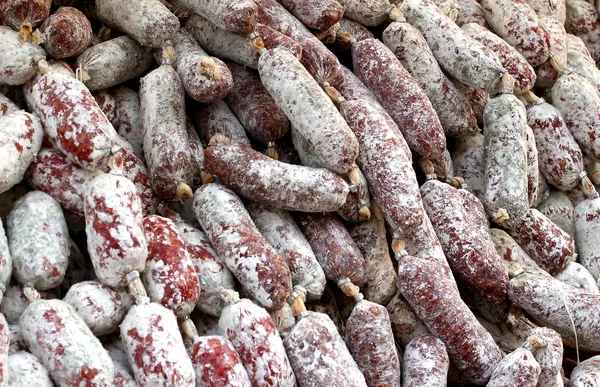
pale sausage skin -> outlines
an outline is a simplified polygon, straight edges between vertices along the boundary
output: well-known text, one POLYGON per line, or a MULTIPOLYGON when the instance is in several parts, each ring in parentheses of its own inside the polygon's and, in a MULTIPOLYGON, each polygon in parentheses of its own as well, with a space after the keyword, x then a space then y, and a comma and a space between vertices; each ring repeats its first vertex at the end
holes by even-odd
POLYGON ((76 56, 80 54, 91 44, 92 38, 92 28, 90 22, 82 12, 75 8, 71 7, 61 7, 48 17, 40 27, 41 37, 43 46, 50 56, 59 59, 76 56))
POLYGON ((403 378, 402 387, 418 387, 422 386, 439 387, 443 387, 447 385, 447 375, 450 363, 444 342, 434 336, 426 334, 421 336, 416 337, 407 344, 404 351, 403 364, 403 378))
POLYGON ((259 5, 250 0, 178 0, 185 6, 194 12, 209 20, 220 28, 229 31, 233 33, 245 35, 254 31, 258 18, 258 13, 259 5))
POLYGON ((239 387, 250 387, 251 384, 245 369, 238 354, 228 340, 220 336, 205 336, 195 338, 190 356, 193 364, 196 376, 196 385, 204 387, 218 387, 222 386, 239 387))
POLYGON ((490 387, 504 387, 513 386, 534 387, 538 385, 538 379, 541 372, 541 367, 530 350, 531 346, 526 346, 530 343, 526 342, 523 346, 510 353, 503 358, 494 371, 487 385, 490 387))
POLYGON ((34 387, 53 387, 54 385, 45 366, 33 355, 25 351, 19 351, 8 356, 7 372, 8 374, 7 387, 15 387, 23 385, 34 387))
POLYGON ((600 233, 600 228, 598 224, 600 217, 600 199, 588 199, 583 201, 576 206, 574 210, 576 243, 578 248, 579 256, 579 260, 582 265, 587 268, 596 280, 600 279, 600 255, 597 246, 600 233))

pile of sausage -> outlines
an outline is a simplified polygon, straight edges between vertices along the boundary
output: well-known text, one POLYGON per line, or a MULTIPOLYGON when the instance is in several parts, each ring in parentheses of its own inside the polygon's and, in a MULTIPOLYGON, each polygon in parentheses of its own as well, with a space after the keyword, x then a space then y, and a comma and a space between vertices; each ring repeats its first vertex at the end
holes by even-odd
POLYGON ((588 387, 600 385, 600 179, 600 14, 592 2, 573 0, 0 0, 0 386, 421 387, 455 386, 588 387))

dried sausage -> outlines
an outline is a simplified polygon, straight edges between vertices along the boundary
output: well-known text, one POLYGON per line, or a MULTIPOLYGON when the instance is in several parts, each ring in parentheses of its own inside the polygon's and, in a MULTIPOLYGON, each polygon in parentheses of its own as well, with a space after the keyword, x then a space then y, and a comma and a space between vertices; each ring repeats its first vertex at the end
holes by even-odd
POLYGON ((92 42, 92 28, 90 22, 82 12, 75 8, 71 7, 61 7, 48 17, 40 27, 37 37, 48 54, 57 59, 77 56, 83 52, 92 42))
POLYGON ((570 377, 570 386, 575 387, 583 387, 591 385, 592 386, 596 383, 600 377, 600 356, 594 356, 582 362, 576 367, 573 370, 570 377))
POLYGON ((595 279, 600 279, 600 254, 597 247, 598 239, 600 235, 600 227, 598 222, 600 218, 600 199, 596 198, 590 198, 578 204, 574 209, 575 227, 575 233, 577 240, 577 244, 579 255, 579 260, 582 265, 589 270, 595 279))
POLYGON ((373 1, 355 0, 337 0, 344 8, 344 16, 359 23, 368 27, 374 27, 383 23, 387 18, 392 8, 391 3, 387 0, 377 0, 373 1))
POLYGON ((334 0, 282 0, 282 5, 308 27, 319 31, 326 32, 342 19, 345 11, 344 7, 334 0))
POLYGON ((114 376, 113 387, 139 387, 139 386, 132 375, 130 369, 120 362, 113 359, 114 376))
POLYGON ((192 120, 197 128, 204 147, 208 145, 213 137, 219 135, 228 138, 231 143, 235 143, 240 142, 248 146, 251 146, 250 142, 243 127, 237 118, 223 100, 221 100, 208 104, 193 106, 192 111, 192 120))
POLYGON ((476 23, 489 30, 489 26, 485 18, 485 14, 480 4, 475 0, 458 0, 458 13, 456 21, 456 24, 461 27, 469 23, 476 23))
POLYGON ((539 211, 565 232, 574 237, 575 235, 575 231, 574 210, 573 205, 566 194, 560 191, 552 191, 546 200, 536 208, 539 211))
POLYGON ((558 280, 568 285, 570 285, 581 290, 581 291, 596 294, 600 294, 600 291, 598 287, 597 281, 591 273, 582 265, 571 260, 562 271, 554 276, 558 280))
POLYGON ((455 142, 455 150, 452 154, 453 163, 455 176, 463 178, 466 185, 466 189, 473 194, 479 199, 483 199, 485 173, 485 164, 484 149, 483 145, 484 141, 484 137, 481 133, 477 133, 472 136, 462 138, 455 142))
POLYGON ((140 118, 140 105, 139 96, 137 92, 125 86, 119 86, 112 90, 110 94, 114 98, 116 111, 119 121, 116 127, 118 134, 122 137, 130 144, 138 158, 144 161, 143 148, 143 139, 140 118))
POLYGON ((530 336, 526 342, 522 346, 505 356, 497 366, 491 376, 487 386, 492 387, 506 387, 513 386, 534 387, 538 385, 538 379, 541 372, 541 368, 539 364, 536 360, 532 352, 536 352, 537 349, 544 344, 540 339, 535 336, 530 336))
POLYGON ((566 16, 565 27, 568 32, 582 39, 596 63, 600 60, 600 32, 598 28, 600 25, 600 18, 593 4, 583 0, 568 0, 566 3, 566 16))
POLYGON ((596 63, 583 42, 579 37, 567 33, 567 62, 569 67, 576 73, 587 79, 596 89, 599 94, 600 92, 600 70, 596 67, 596 63))
POLYGON ((119 117, 118 112, 116 109, 116 102, 112 95, 106 90, 102 90, 93 93, 94 98, 100 108, 106 116, 109 121, 110 121, 114 128, 117 128, 119 124, 119 117))
POLYGON ((0 26, 0 82, 12 85, 19 85, 25 83, 35 75, 37 70, 37 63, 41 60, 45 58, 46 54, 43 48, 34 45, 21 39, 18 33, 12 30, 8 27, 0 26))
POLYGON ((539 20, 549 34, 550 42, 550 53, 554 56, 536 68, 537 79, 536 80, 536 87, 540 88, 547 87, 551 87, 559 77, 560 73, 554 68, 551 62, 556 61, 561 64, 567 65, 567 50, 566 31, 564 27, 564 23, 562 23, 554 17, 545 15, 540 15, 539 20))
POLYGON ((564 387, 561 371, 563 359, 563 344, 561 336, 552 329, 541 327, 533 329, 531 333, 542 340, 545 345, 538 349, 534 354, 536 360, 540 366, 541 370, 538 380, 538 386, 549 386, 564 387))
POLYGON ((439 387, 447 386, 447 376, 450 363, 444 342, 432 335, 423 335, 414 338, 406 345, 403 360, 403 378, 402 387, 418 387, 422 386, 439 387))
POLYGON ((33 355, 25 351, 19 351, 8 356, 8 362, 6 372, 8 379, 4 381, 8 387, 15 387, 25 385, 33 387, 53 387, 54 385, 50 378, 48 371, 42 363, 33 355))
POLYGON ((236 34, 249 34, 254 31, 258 18, 258 8, 260 7, 251 0, 179 0, 181 4, 187 7, 192 11, 207 19, 218 27, 236 34))
POLYGON ((205 336, 194 338, 193 348, 190 355, 194 368, 196 376, 196 385, 206 387, 217 387, 221 386, 242 387, 251 387, 250 381, 238 354, 228 340, 220 336, 205 336))
POLYGON ((52 0, 5 0, 0 5, 0 19, 3 25, 7 25, 20 33, 24 40, 31 40, 30 34, 33 32, 33 27, 37 26, 49 16, 52 0))

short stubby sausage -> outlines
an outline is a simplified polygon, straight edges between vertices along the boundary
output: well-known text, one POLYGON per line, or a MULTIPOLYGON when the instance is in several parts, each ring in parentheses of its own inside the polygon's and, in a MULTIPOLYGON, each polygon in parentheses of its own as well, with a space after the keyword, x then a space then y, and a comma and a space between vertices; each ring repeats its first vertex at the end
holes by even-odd
POLYGON ((450 363, 445 345, 441 340, 431 335, 422 335, 415 338, 408 343, 405 348, 403 360, 403 380, 402 387, 419 387, 423 386, 438 387, 443 387, 447 385, 447 376, 450 363))
POLYGON ((54 385, 45 366, 35 356, 28 352, 24 351, 19 351, 8 356, 7 374, 8 372, 8 387, 15 387, 21 385, 25 385, 35 387, 53 387, 54 385))
POLYGON ((344 7, 335 0, 284 0, 280 2, 285 7, 304 24, 309 28, 324 32, 330 30, 334 25, 340 21, 345 12, 344 7))
POLYGON ((39 30, 42 45, 49 55, 57 59, 59 59, 76 56, 80 54, 91 44, 92 38, 92 28, 90 22, 82 12, 75 8, 71 7, 60 7, 44 21, 39 30))
POLYGON ((570 386, 575 387, 583 387, 595 384, 600 376, 600 356, 594 356, 582 362, 576 367, 572 371, 569 381, 570 381, 570 386))
POLYGON ((541 372, 541 368, 539 364, 535 359, 533 352, 540 346, 545 344, 536 337, 530 337, 523 345, 504 357, 493 372, 487 385, 490 387, 506 387, 513 386, 534 387, 538 385, 538 379, 541 372), (532 340, 535 345, 534 347, 529 340, 532 340))
POLYGON ((30 40, 33 27, 37 26, 49 16, 52 0, 7 0, 0 3, 0 19, 3 25, 7 25, 20 33, 24 40, 30 40))
POLYGON ((37 63, 46 57, 46 53, 43 48, 34 45, 21 39, 18 33, 8 27, 0 26, 0 81, 10 85, 19 85, 24 83, 31 79, 37 72, 37 63))
POLYGON ((137 92, 125 86, 119 86, 114 89, 110 93, 115 102, 115 111, 119 118, 118 124, 115 128, 118 134, 126 140, 130 144, 138 158, 144 160, 143 149, 143 139, 140 120, 140 105, 139 96, 137 92))
POLYGON ((193 364, 196 376, 196 385, 204 387, 218 387, 222 386, 241 387, 250 387, 251 384, 246 371, 242 363, 238 354, 228 340, 221 336, 213 335, 215 336, 204 336, 195 338, 190 356, 193 364))

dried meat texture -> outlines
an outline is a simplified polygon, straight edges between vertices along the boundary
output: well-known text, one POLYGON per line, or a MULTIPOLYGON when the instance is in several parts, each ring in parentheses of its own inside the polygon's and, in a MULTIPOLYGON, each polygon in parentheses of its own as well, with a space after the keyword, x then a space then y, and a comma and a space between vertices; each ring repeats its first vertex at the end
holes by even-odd
POLYGON ((258 75, 255 71, 233 63, 229 63, 228 65, 233 77, 233 87, 224 99, 237 117, 251 137, 265 143, 278 140, 285 135, 290 126, 290 122, 285 114, 262 84, 258 75))
POLYGON ((277 48, 261 56, 259 63, 259 72, 261 80, 276 102, 286 114, 294 127, 313 149, 322 167, 328 168, 338 173, 346 173, 351 169, 358 154, 358 142, 350 129, 337 110, 334 104, 297 59, 285 49, 277 48))
POLYGON ((193 184, 194 172, 186 129, 185 104, 185 93, 183 84, 176 71, 170 65, 163 65, 141 79, 140 87, 141 119, 143 135, 143 145, 145 157, 154 191, 157 197, 167 200, 174 201, 179 199, 177 192, 179 184, 184 183, 189 186, 193 184))
MULTIPOLYGON (((15 324, 18 326, 20 317, 29 305, 29 301, 23 292, 23 286, 16 281, 13 280, 6 289, 4 296, 0 305, 0 311, 9 324, 15 324)), ((45 291, 40 291, 39 294, 42 299, 52 299, 56 298, 56 292, 52 289, 45 291)))
POLYGON ((459 142, 455 142, 455 150, 452 154, 453 163, 455 176, 462 177, 465 182, 467 190, 473 194, 479 199, 483 200, 485 174, 484 141, 484 137, 480 132, 473 135, 474 136, 461 138, 459 142))
POLYGON ((320 298, 324 290, 326 283, 325 275, 309 243, 303 235, 292 217, 287 211, 273 208, 256 202, 250 202, 245 205, 256 226, 267 241, 288 264, 290 269, 293 286, 302 286, 306 291, 307 300, 316 300, 320 298))
POLYGON ((576 367, 575 367, 571 373, 570 380, 570 386, 575 387, 586 387, 590 386, 593 387, 597 386, 600 379, 600 356, 594 356, 582 362, 576 367))
POLYGON ((0 118, 11 113, 21 110, 11 99, 1 93, 0 94, 0 118))
POLYGON ((584 78, 574 73, 569 73, 568 69, 556 82, 552 89, 552 100, 553 104, 562 114, 569 129, 585 155, 596 160, 600 160, 600 97, 596 92, 594 86, 584 78))
POLYGON ((242 363, 238 354, 228 340, 220 336, 206 336, 194 338, 193 348, 190 354, 196 375, 196 385, 204 387, 218 387, 222 386, 239 387, 250 387, 251 384, 246 371, 242 363))
MULTIPOLYGON (((399 291, 398 291, 386 307, 389 315, 392 329, 394 336, 398 344, 404 346, 408 345, 410 341, 417 337, 429 334, 429 330, 419 319, 415 313, 399 291)), ((408 375, 403 369, 403 375, 408 375)))
POLYGON ((453 282, 449 280, 440 265, 433 264, 429 261, 410 256, 406 256, 399 260, 398 285, 400 290, 417 315, 427 326, 433 334, 445 343, 450 358, 454 365, 460 370, 467 381, 476 384, 485 384, 501 359, 502 354, 489 333, 481 326, 472 313, 462 300, 453 282))
POLYGON ((0 134, 0 154, 3 155, 0 161, 0 194, 7 191, 22 180, 27 169, 34 159, 40 149, 44 132, 41 124, 39 120, 35 115, 20 110, 0 117, 0 127, 2 127, 0 134))
POLYGON ((190 118, 186 114, 186 132, 188 136, 188 140, 194 172, 194 175, 192 188, 194 189, 202 184, 202 173, 204 170, 204 148, 197 132, 190 118))
POLYGON ((366 300, 362 300, 356 304, 346 323, 346 331, 348 336, 349 346, 359 368, 365 377, 367 384, 371 387, 378 387, 399 385, 401 372, 400 360, 397 352, 388 312, 385 307, 366 300))
POLYGON ((485 106, 489 100, 490 96, 488 92, 482 89, 476 88, 466 85, 459 81, 455 79, 451 79, 454 84, 457 88, 467 99, 474 113, 479 126, 483 124, 483 115, 485 108, 485 106))
POLYGON ((291 276, 290 271, 286 263, 268 243, 254 224, 239 198, 229 189, 217 184, 210 184, 201 186, 195 193, 193 204, 193 209, 203 230, 207 235, 213 246, 225 264, 245 289, 262 306, 271 310, 276 310, 281 308, 291 293, 291 276))
POLYGON ((130 144, 138 158, 144 160, 143 147, 143 138, 140 120, 140 105, 139 96, 137 92, 125 86, 118 86, 110 92, 115 102, 115 110, 119 120, 118 125, 115 127, 118 134, 122 137, 130 144))
POLYGON ((85 169, 94 170, 103 166, 108 160, 113 145, 116 139, 116 132, 98 105, 93 96, 83 83, 69 75, 64 71, 53 68, 47 73, 39 73, 26 87, 26 92, 33 104, 33 110, 40 119, 49 138, 73 163, 85 169))
POLYGON ((540 178, 538 155, 534 134, 531 128, 527 124, 525 127, 525 136, 527 147, 527 190, 529 206, 532 207, 536 207, 542 200, 543 192, 539 192, 540 184, 539 182, 540 178))
POLYGON ((148 0, 141 3, 135 0, 96 0, 96 12, 98 20, 107 27, 121 31, 132 37, 143 46, 159 47, 166 41, 179 29, 180 25, 179 20, 159 0, 148 0))
POLYGON ((124 35, 119 37, 97 44, 85 50, 82 54, 78 56, 76 64, 77 68, 81 68, 87 75, 84 82, 88 89, 93 90, 102 90, 119 84, 142 75, 154 62, 151 49, 142 46, 129 36, 124 35))
POLYGON ((532 66, 537 66, 547 61, 550 52, 550 37, 534 10, 527 4, 525 0, 517 0, 507 3, 497 0, 482 0, 480 3, 484 11, 486 19, 496 34, 518 50, 532 66))
POLYGON ((44 365, 48 370, 53 380, 59 385, 80 386, 112 386, 114 372, 112 360, 102 346, 100 342, 92 333, 84 321, 72 306, 62 300, 39 300, 31 303, 20 319, 20 325, 23 336, 30 350, 44 365))
POLYGON ((191 97, 200 102, 211 102, 222 98, 229 93, 233 85, 233 81, 231 73, 225 63, 218 58, 209 56, 194 39, 192 35, 185 29, 180 29, 172 35, 171 41, 175 50, 175 55, 174 66, 182 81, 187 94, 191 97))
POLYGON ((76 8, 70 7, 61 7, 48 17, 40 27, 42 45, 48 54, 53 57, 59 59, 77 56, 83 52, 91 43, 92 39, 92 28, 90 23, 86 16, 76 8))
POLYGON ((237 34, 247 35, 254 31, 258 18, 258 12, 259 4, 255 4, 252 0, 180 0, 178 1, 195 13, 204 17, 219 28, 237 34))
POLYGON ((575 331, 579 347, 592 351, 597 351, 600 346, 599 334, 600 330, 597 317, 600 312, 600 295, 584 292, 569 285, 564 284, 542 271, 526 268, 525 272, 511 279, 509 283, 508 294, 511 301, 519 305, 533 318, 543 325, 556 331, 566 340, 575 343, 575 331))
MULTIPOLYGON (((336 37, 344 33, 348 33, 358 42, 367 39, 374 38, 374 35, 363 25, 344 16, 339 22, 339 29, 336 34, 336 37)), ((328 46, 340 59, 344 63, 351 63, 351 48, 352 44, 341 39, 337 39, 332 44, 328 46)), ((344 74, 344 82, 336 88, 341 92, 342 87, 343 89, 348 82, 346 74, 349 70, 342 64, 342 70, 344 74)))
POLYGON ((553 223, 536 209, 530 209, 522 219, 510 222, 508 232, 514 239, 541 268, 554 275, 561 271, 566 266, 569 261, 575 260, 576 255, 575 250, 575 243, 572 237, 553 223))
POLYGON ((487 386, 492 387, 509 387, 513 386, 526 387, 533 387, 537 386, 541 368, 530 350, 523 346, 504 357, 492 374, 487 386))
POLYGON ((21 39, 18 32, 14 31, 8 27, 0 26, 0 82, 12 85, 19 85, 25 83, 35 75, 37 71, 37 63, 41 60, 45 58, 46 54, 43 48, 34 45, 21 39))
POLYGON ((69 254, 69 235, 66 222, 59 204, 50 196, 40 191, 32 191, 17 201, 14 208, 9 215, 7 225, 9 246, 12 258, 13 270, 13 276, 22 284, 29 283, 36 288, 42 290, 49 289, 59 285, 62 281, 67 267, 69 254))
POLYGON ((488 29, 489 25, 485 19, 485 14, 480 4, 475 0, 458 0, 458 13, 456 21, 457 26, 462 26, 469 23, 476 23, 488 29))
MULTIPOLYGON (((257 70, 260 54, 252 49, 246 36, 233 33, 219 28, 206 19, 194 13, 186 23, 185 27, 207 52, 224 60, 228 60, 257 70)), ((256 31, 260 36, 266 48, 271 49, 278 47, 282 47, 287 49, 300 59, 302 51, 302 47, 292 39, 280 32, 266 25, 258 23, 256 26, 256 31)))
MULTIPOLYGON (((549 34, 550 42, 550 51, 554 56, 558 62, 566 66, 567 64, 567 48, 566 31, 563 23, 562 23, 553 16, 540 15, 539 20, 549 34)), ((560 73, 556 70, 555 70, 549 60, 536 68, 537 79, 536 80, 536 87, 551 87, 559 77, 560 73)))
MULTIPOLYGON (((425 39, 420 32, 405 21, 395 21, 383 33, 382 40, 400 61, 403 67, 410 72, 431 103, 447 136, 463 136, 472 134, 477 127, 476 118, 466 98, 443 73, 425 39)), ((405 129, 410 132, 410 128, 405 129)))
POLYGON ((365 26, 370 27, 374 27, 380 25, 386 20, 391 9, 391 5, 389 1, 385 0, 366 1, 364 0, 337 0, 344 8, 344 16, 365 26))
POLYGON ((7 364, 5 364, 5 372, 9 379, 3 381, 7 387, 15 387, 24 385, 34 387, 53 387, 54 385, 45 366, 33 355, 25 351, 19 351, 9 356, 7 364))
POLYGON ((374 92, 380 102, 390 114, 402 132, 410 148, 421 156, 428 158, 440 157, 446 146, 444 132, 432 104, 411 74, 404 68, 393 52, 380 41, 373 39, 367 39, 353 45, 352 49, 354 69, 359 78, 374 92), (391 94, 389 90, 395 90, 391 94))
POLYGON ((247 146, 251 146, 250 142, 243 127, 237 118, 223 100, 221 100, 208 104, 193 106, 191 110, 193 123, 198 129, 198 133, 204 146, 208 145, 211 138, 216 135, 221 135, 229 139, 231 143, 235 143, 240 142, 247 146))
POLYGON ((93 93, 93 95, 100 108, 106 116, 109 121, 110 121, 114 128, 117 128, 119 124, 119 113, 116 107, 116 102, 112 95, 106 90, 102 90, 93 93))
POLYGON ((525 215, 529 207, 528 196, 526 128, 527 124, 526 111, 522 103, 513 94, 502 94, 488 102, 484 114, 484 148, 485 170, 484 190, 482 201, 489 215, 493 218, 498 217, 500 211, 505 211, 510 220, 518 221, 525 215))
POLYGON ((538 212, 539 211, 564 231, 575 238, 575 232, 574 209, 573 205, 566 194, 560 191, 552 191, 544 202, 537 207, 538 212))
POLYGON ((74 214, 83 219, 84 215, 84 207, 83 202, 86 185, 94 178, 93 172, 80 168, 72 163, 63 153, 55 149, 42 148, 31 164, 27 174, 27 182, 34 189, 43 191, 53 197, 62 207, 67 212, 74 214))
POLYGON ((566 16, 565 27, 567 32, 581 38, 585 44, 596 63, 600 60, 600 18, 596 9, 591 3, 583 0, 568 0, 566 3, 566 16))
POLYGON ((532 334, 538 337, 544 342, 544 347, 538 348, 534 355, 536 360, 540 366, 541 370, 538 380, 538 386, 551 386, 564 387, 561 371, 563 359, 563 344, 561 336, 552 329, 540 327, 532 330, 532 334))
POLYGON ((402 2, 400 9, 404 14, 409 23, 418 29, 423 35, 430 47, 441 68, 460 81, 472 87, 484 89, 491 93, 501 92, 501 76, 502 64, 494 53, 484 45, 472 39, 458 26, 438 10, 434 3, 429 0, 410 0, 402 2))
POLYGON ((64 296, 63 300, 73 306, 77 312, 84 320, 94 335, 99 336, 105 335, 116 331, 123 320, 128 310, 134 303, 133 297, 125 291, 112 288, 94 280, 95 281, 85 281, 74 284, 64 296))
POLYGON ((465 189, 461 188, 458 192, 462 199, 463 205, 466 212, 468 221, 472 223, 472 225, 482 237, 488 240, 490 236, 489 225, 486 212, 484 207, 480 200, 476 196, 465 189))
POLYGON ((480 24, 472 23, 462 25, 462 29, 472 38, 487 47, 498 56, 503 66, 514 79, 514 94, 522 94, 533 88, 536 81, 536 73, 533 68, 521 54, 513 47, 501 38, 480 24))
POLYGON ((271 386, 292 387, 296 385, 296 381, 282 341, 271 318, 266 310, 246 299, 242 299, 228 306, 224 309, 219 322, 219 328, 221 335, 230 340, 246 369, 249 378, 253 387, 264 387, 271 386))
POLYGON ((142 277, 151 300, 160 304, 172 311, 178 317, 183 317, 189 314, 193 310, 201 292, 198 276, 184 241, 180 235, 176 226, 170 219, 153 215, 143 219, 144 232, 148 246, 148 256, 145 269, 142 277))
POLYGON ((175 385, 185 387, 195 387, 195 372, 191 361, 186 351, 178 326, 176 318, 171 311, 156 303, 136 304, 131 308, 120 327, 121 335, 126 352, 136 380, 141 386, 150 385, 175 385))
POLYGON ((526 0, 527 4, 540 16, 549 16, 553 17, 557 20, 563 25, 565 24, 566 16, 566 0, 526 0))
MULTIPOLYGON (((3 224, 0 218, 0 301, 3 301, 3 297, 7 291, 12 272, 12 259, 6 234, 3 224)), ((0 312, 5 313, 2 309, 2 305, 0 303, 0 312)))
POLYGON ((367 271, 365 262, 363 256, 345 227, 333 214, 319 214, 297 213, 296 218, 297 224, 311 246, 313 251, 323 270, 327 279, 336 282, 348 278, 355 285, 360 286, 367 282, 367 271))
POLYGON ((108 174, 103 174, 94 178, 87 186, 84 203, 88 251, 98 279, 103 284, 114 287, 121 287, 126 285, 126 275, 133 271, 143 272, 148 254, 147 245, 142 226, 142 215, 141 200, 134 184, 125 177, 108 174))
POLYGON ((421 192, 425 209, 440 241, 446 257, 456 276, 475 295, 479 297, 485 302, 500 305, 506 303, 506 290, 508 282, 508 277, 505 269, 497 254, 492 241, 489 235, 482 234, 479 228, 470 220, 458 190, 447 184, 435 180, 431 180, 422 185, 421 192))
POLYGON ((205 150, 205 165, 206 171, 212 174, 222 182, 249 199, 278 208, 296 211, 313 212, 329 212, 337 210, 344 204, 349 191, 348 184, 340 177, 328 170, 321 168, 314 168, 287 164, 272 159, 240 143, 230 145, 219 145, 210 147, 205 150))
POLYGON ((579 254, 579 260, 582 265, 589 270, 595 279, 600 279, 600 253, 597 246, 600 235, 600 199, 588 199, 578 204, 574 209, 576 241, 579 254))
POLYGON ((600 294, 600 291, 595 277, 582 265, 571 260, 562 271, 554 276, 558 280, 568 285, 572 286, 581 290, 581 291, 596 294, 600 294))
POLYGON ((31 33, 32 27, 36 27, 49 16, 52 0, 4 0, 0 5, 0 20, 2 20, 3 25, 7 25, 17 31, 22 31, 31 33))
POLYGON ((345 11, 344 7, 334 0, 282 0, 282 5, 295 16, 305 25, 310 28, 325 32, 332 28, 336 23, 340 21, 345 11))
POLYGON ((376 95, 348 68, 342 65, 342 71, 344 75, 344 83, 339 86, 338 90, 343 97, 347 100, 367 100, 370 104, 379 109, 382 114, 389 116, 387 112, 379 102, 376 95))
POLYGON ((431 335, 424 335, 413 338, 405 347, 403 361, 403 380, 402 387, 419 387, 423 386, 438 387, 443 387, 447 385, 447 376, 450 363, 447 351, 444 343, 439 339, 431 335))
POLYGON ((590 54, 582 40, 578 37, 567 33, 567 62, 569 67, 577 74, 585 78, 594 86, 598 93, 600 93, 600 70, 596 67, 596 63, 590 54))
POLYGON ((122 363, 113 359, 114 376, 113 387, 139 387, 138 383, 137 383, 132 375, 130 370, 122 363))
POLYGON ((532 259, 514 239, 503 230, 495 228, 490 228, 490 234, 498 255, 502 260, 507 272, 508 272, 514 263, 518 263, 520 266, 527 267, 539 268, 538 264, 532 259))
POLYGON ((558 109, 547 103, 542 99, 538 99, 535 104, 527 109, 527 122, 533 132, 538 153, 540 171, 548 182, 561 190, 568 190, 575 187, 579 180, 579 175, 583 169, 583 157, 580 149, 572 135, 563 116, 558 109))

